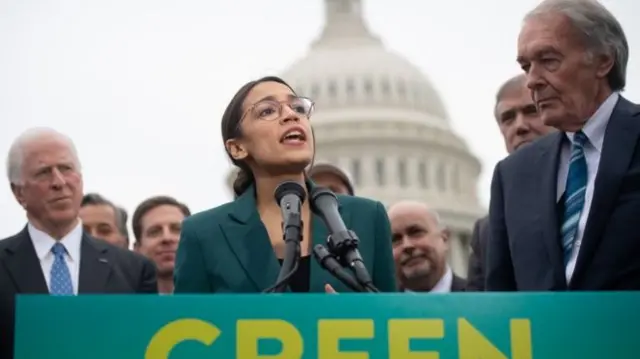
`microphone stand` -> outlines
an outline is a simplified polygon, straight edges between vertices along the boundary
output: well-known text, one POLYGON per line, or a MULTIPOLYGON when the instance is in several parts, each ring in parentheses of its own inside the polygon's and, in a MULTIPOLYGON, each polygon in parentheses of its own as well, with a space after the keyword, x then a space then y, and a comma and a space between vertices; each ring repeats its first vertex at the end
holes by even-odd
POLYGON ((354 279, 350 272, 344 269, 336 257, 332 254, 329 251, 325 246, 318 244, 313 249, 313 254, 317 262, 326 270, 348 287, 357 292, 368 292, 358 281, 354 279))
POLYGON ((299 265, 303 227, 303 222, 300 213, 292 212, 284 219, 283 226, 283 237, 285 244, 285 253, 282 265, 275 285, 274 285, 263 292, 284 292, 290 280, 297 270, 299 265))
POLYGON ((285 245, 285 252, 284 259, 275 284, 271 287, 264 290, 263 292, 284 292, 288 284, 298 268, 300 256, 300 247, 302 239, 303 227, 303 223, 301 215, 301 207, 305 199, 306 193, 303 187, 298 183, 291 181, 280 183, 276 189, 274 195, 277 202, 282 212, 283 224, 282 222, 283 238, 285 245))
POLYGON ((358 250, 359 239, 353 230, 348 230, 331 234, 328 238, 328 243, 329 251, 334 254, 343 266, 351 268, 355 275, 357 282, 369 292, 375 293, 380 292, 373 284, 373 282, 363 262, 358 250))
MULTIPOLYGON (((336 196, 331 190, 318 186, 312 189, 310 196, 311 208, 314 213, 320 216, 329 230, 330 235, 327 240, 328 250, 343 267, 347 267, 353 270, 357 283, 368 292, 379 292, 379 290, 375 287, 358 250, 359 239, 353 231, 347 229, 339 213, 338 208, 339 204, 336 196)), ((329 268, 329 264, 326 264, 325 268, 329 268)), ((324 259, 329 263, 329 259, 324 259)))

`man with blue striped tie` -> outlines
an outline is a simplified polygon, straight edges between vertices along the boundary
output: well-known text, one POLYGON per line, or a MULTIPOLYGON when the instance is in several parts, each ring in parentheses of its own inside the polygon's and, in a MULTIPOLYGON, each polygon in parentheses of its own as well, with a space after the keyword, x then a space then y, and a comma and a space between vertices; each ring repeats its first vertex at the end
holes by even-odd
POLYGON ((517 151, 496 165, 492 185, 490 212, 490 237, 487 250, 486 287, 487 291, 608 290, 640 290, 640 235, 636 222, 640 216, 640 107, 619 95, 625 86, 629 48, 623 29, 613 15, 597 1, 545 0, 526 16, 518 40, 518 61, 527 78, 527 83, 543 123, 559 130, 517 151))

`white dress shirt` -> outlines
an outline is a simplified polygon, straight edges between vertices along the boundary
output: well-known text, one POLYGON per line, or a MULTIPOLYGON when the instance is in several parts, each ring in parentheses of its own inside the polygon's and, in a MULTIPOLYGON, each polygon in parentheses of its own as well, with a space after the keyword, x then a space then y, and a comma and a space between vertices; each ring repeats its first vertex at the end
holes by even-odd
MULTIPOLYGON (((430 293, 450 293, 452 288, 453 278, 453 273, 450 267, 448 265, 444 274, 429 292, 430 293)), ((413 291, 405 289, 405 292, 413 293, 413 291)))
MULTIPOLYGON (((80 250, 83 231, 82 224, 79 220, 77 225, 72 231, 62 238, 59 242, 63 244, 66 250, 65 259, 67 265, 70 273, 74 294, 78 294, 78 287, 80 260, 80 250)), ((28 232, 31 238, 43 272, 47 287, 50 288, 51 269, 54 261, 54 256, 51 250, 54 245, 57 241, 46 233, 39 230, 29 222, 28 227, 28 232)))
MULTIPOLYGON (((593 194, 596 175, 598 171, 603 145, 605 131, 612 113, 619 98, 619 94, 614 92, 607 98, 593 115, 586 123, 582 130, 588 139, 588 143, 584 147, 584 153, 587 165, 587 184, 585 194, 585 200, 581 213, 571 255, 567 264, 565 271, 567 283, 571 280, 576 264, 593 198, 593 194)), ((571 155, 571 144, 573 141, 574 133, 567 132, 566 135, 571 143, 565 142, 561 150, 561 155, 559 164, 557 184, 557 202, 560 201, 565 191, 567 178, 569 169, 569 162, 571 155)))
POLYGON ((434 286, 430 291, 430 293, 450 293, 452 285, 453 279, 453 273, 450 267, 448 265, 444 274, 440 279, 434 286))

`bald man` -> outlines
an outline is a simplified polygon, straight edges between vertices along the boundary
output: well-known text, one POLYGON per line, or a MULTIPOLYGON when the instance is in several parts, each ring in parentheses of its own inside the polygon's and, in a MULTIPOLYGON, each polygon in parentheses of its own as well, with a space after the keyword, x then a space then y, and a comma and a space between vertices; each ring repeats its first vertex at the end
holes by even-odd
POLYGON ((412 201, 404 201, 391 206, 388 213, 391 224, 393 254, 396 265, 396 274, 401 290, 409 292, 420 292, 443 293, 464 291, 466 284, 465 280, 454 274, 446 261, 446 255, 449 248, 449 231, 441 222, 438 214, 423 203, 412 201))

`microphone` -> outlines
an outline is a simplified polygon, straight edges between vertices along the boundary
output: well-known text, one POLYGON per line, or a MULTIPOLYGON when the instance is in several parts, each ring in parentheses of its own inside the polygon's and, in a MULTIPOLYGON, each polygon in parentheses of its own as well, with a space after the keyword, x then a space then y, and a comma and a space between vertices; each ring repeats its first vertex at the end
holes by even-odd
POLYGON ((319 187, 315 187, 310 195, 312 211, 321 218, 329 230, 328 247, 329 251, 336 256, 343 265, 352 268, 359 283, 371 292, 379 292, 373 285, 372 280, 365 266, 358 249, 359 240, 356 234, 352 231, 347 229, 338 211, 338 204, 336 195, 327 188, 319 187))
POLYGON ((265 292, 283 292, 292 276, 297 271, 300 257, 300 244, 302 240, 302 234, 303 224, 301 216, 301 208, 306 196, 305 190, 299 183, 291 181, 287 181, 280 184, 276 189, 274 195, 276 201, 281 209, 283 221, 283 239, 285 243, 285 253, 283 261, 276 283, 271 287, 263 291, 265 292))
POLYGON ((349 272, 344 269, 335 257, 329 251, 325 246, 319 244, 313 247, 313 253, 316 260, 324 269, 328 271, 343 283, 356 292, 367 292, 367 290, 355 280, 349 272))

